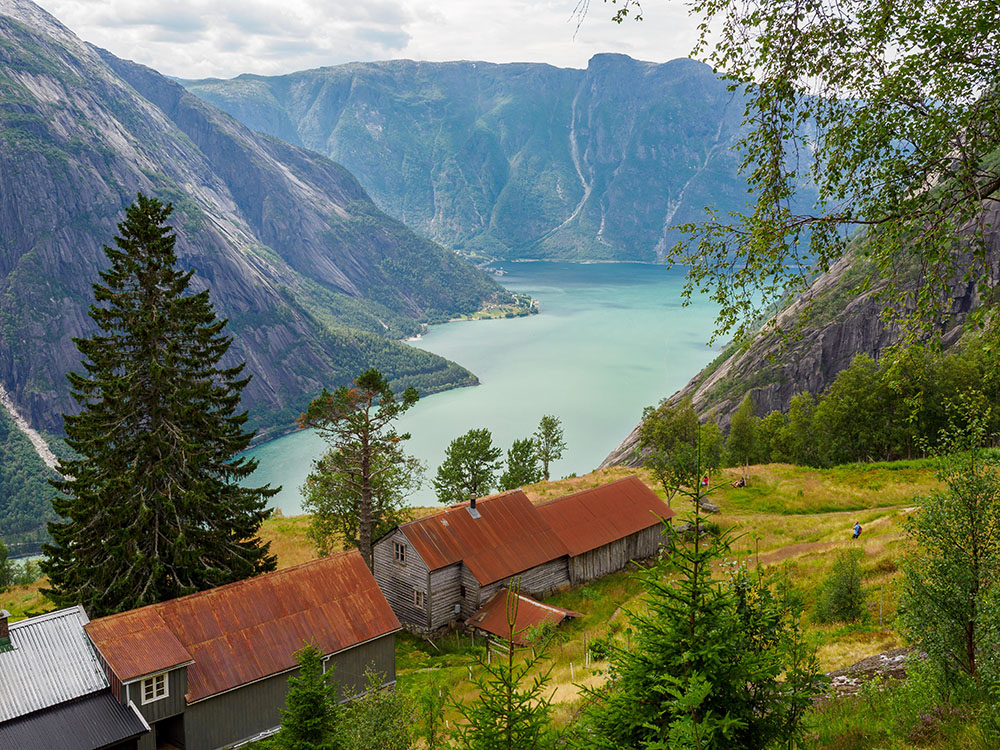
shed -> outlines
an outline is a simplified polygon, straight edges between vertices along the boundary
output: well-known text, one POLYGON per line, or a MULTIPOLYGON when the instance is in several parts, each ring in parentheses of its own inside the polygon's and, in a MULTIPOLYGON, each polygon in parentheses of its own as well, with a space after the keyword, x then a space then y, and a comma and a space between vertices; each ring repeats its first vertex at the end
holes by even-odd
POLYGON ((384 686, 395 683, 394 636, 400 625, 357 550, 352 550, 265 575, 96 620, 85 628, 97 649, 118 700, 124 705, 135 704, 154 729, 148 747, 167 741, 192 750, 218 748, 272 732, 278 727, 287 691, 287 677, 298 669, 293 654, 306 643, 317 645, 345 695, 354 695, 366 688, 365 669, 371 667, 383 675, 384 686))
POLYGON ((656 554, 663 541, 663 522, 676 515, 655 493, 635 475, 613 482, 548 501, 537 506, 537 510, 568 550, 571 582, 575 585, 600 577, 624 568, 630 560, 644 559, 656 554))
POLYGON ((136 708, 121 705, 113 696, 97 655, 84 630, 88 617, 80 605, 8 624, 8 613, 0 611, 0 748, 17 748, 21 750, 95 750, 100 747, 127 750, 135 749, 138 737, 148 734, 150 728, 136 708))
POLYGON ((501 639, 506 639, 510 636, 515 644, 523 646, 528 644, 528 638, 532 629, 548 623, 557 625, 567 619, 582 617, 581 613, 539 602, 529 597, 518 594, 516 614, 512 634, 510 631, 507 616, 509 590, 502 587, 471 617, 466 622, 467 626, 480 630, 501 639))

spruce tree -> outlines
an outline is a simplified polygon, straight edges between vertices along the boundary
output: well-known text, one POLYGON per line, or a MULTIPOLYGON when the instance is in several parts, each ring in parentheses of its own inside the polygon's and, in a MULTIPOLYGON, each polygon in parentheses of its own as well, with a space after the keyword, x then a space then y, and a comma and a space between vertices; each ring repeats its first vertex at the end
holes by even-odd
POLYGON ((281 710, 282 718, 281 730, 267 746, 276 750, 338 750, 342 745, 334 738, 341 722, 341 708, 337 698, 337 690, 330 678, 331 672, 324 673, 322 652, 313 644, 307 644, 294 655, 299 666, 298 674, 288 678, 288 688, 285 707, 281 710))
POLYGON ((470 703, 458 703, 454 705, 465 721, 456 727, 455 739, 462 750, 549 750, 555 746, 552 718, 551 696, 546 696, 546 687, 550 681, 551 666, 539 669, 541 660, 545 658, 545 643, 538 643, 539 651, 518 660, 514 640, 519 598, 520 580, 515 578, 508 583, 506 607, 507 636, 496 658, 479 657, 480 670, 473 677, 472 682, 478 690, 478 698, 470 703))
POLYGON ((241 375, 245 365, 220 366, 232 340, 222 333, 227 321, 217 320, 207 291, 189 293, 192 271, 178 271, 173 230, 165 224, 173 206, 139 194, 119 225, 114 248, 104 246, 110 265, 94 288, 96 302, 89 311, 100 332, 76 340, 85 372, 67 375, 81 413, 64 416, 67 443, 76 455, 59 463, 62 480, 53 483, 63 494, 52 503, 61 520, 48 525, 54 544, 46 545, 43 569, 51 582, 46 594, 60 605, 82 603, 92 616, 126 610, 235 581, 274 569, 276 560, 256 534, 267 513, 266 500, 278 490, 238 485, 257 467, 255 461, 235 456, 248 447, 252 434, 243 430, 248 414, 237 412, 241 391, 250 379, 241 375))

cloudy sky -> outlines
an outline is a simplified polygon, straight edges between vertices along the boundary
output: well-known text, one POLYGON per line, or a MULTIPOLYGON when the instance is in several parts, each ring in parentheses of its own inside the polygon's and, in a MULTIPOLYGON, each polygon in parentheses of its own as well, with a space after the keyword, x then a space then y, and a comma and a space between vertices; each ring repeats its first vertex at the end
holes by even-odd
POLYGON ((585 67, 588 59, 597 52, 620 52, 640 59, 660 62, 689 54, 695 29, 680 0, 646 0, 643 21, 615 24, 609 20, 616 5, 594 0, 582 21, 573 0, 142 0, 35 0, 82 38, 123 57, 151 66, 162 73, 186 78, 231 77, 246 72, 269 75, 352 61, 403 58, 440 61, 461 59, 500 62, 524 61, 545 62, 564 67, 585 67))

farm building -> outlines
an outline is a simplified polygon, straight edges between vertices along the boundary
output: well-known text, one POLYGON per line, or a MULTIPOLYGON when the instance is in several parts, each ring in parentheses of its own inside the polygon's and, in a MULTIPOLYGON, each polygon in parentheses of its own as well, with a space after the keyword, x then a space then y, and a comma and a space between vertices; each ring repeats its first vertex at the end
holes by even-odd
POLYGON ((475 614, 465 622, 468 627, 503 640, 509 637, 517 645, 523 646, 529 643, 532 630, 548 624, 557 625, 567 619, 581 617, 581 613, 536 601, 518 593, 516 603, 509 601, 510 591, 505 587, 499 589, 475 614), (513 628, 508 621, 509 610, 513 604, 515 607, 513 628))
POLYGON ((622 569, 632 560, 648 558, 657 552, 663 541, 663 520, 675 515, 658 496, 637 477, 633 476, 549 501, 537 506, 537 510, 567 548, 569 556, 569 575, 571 584, 577 585, 622 569))
POLYGON ((358 552, 353 550, 269 574, 92 621, 85 626, 116 699, 123 706, 134 706, 153 730, 139 741, 138 750, 174 745, 189 750, 212 750, 266 735, 277 729, 287 690, 287 678, 298 669, 293 654, 307 642, 315 644, 323 653, 325 669, 332 669, 343 695, 354 695, 366 688, 365 670, 370 667, 384 675, 384 685, 395 683, 394 634, 400 626, 358 552))
POLYGON ((376 541, 374 548, 374 572, 376 581, 401 621, 418 632, 432 632, 452 622, 469 620, 510 578, 520 577, 520 591, 535 597, 621 569, 631 560, 654 555, 662 540, 660 525, 674 513, 636 477, 631 477, 535 506, 520 489, 454 506, 436 514, 402 524, 376 541))
POLYGON ((135 707, 122 705, 113 696, 97 655, 84 630, 88 617, 80 605, 8 624, 8 613, 0 610, 0 747, 21 750, 98 750, 135 750, 138 738, 149 734, 150 727, 135 707))
POLYGON ((538 511, 522 491, 517 490, 449 508, 441 512, 403 524, 379 539, 374 546, 374 577, 400 619, 414 629, 433 631, 455 620, 468 618, 513 576, 520 576, 522 590, 530 594, 541 595, 569 583, 566 548, 539 515, 538 511))

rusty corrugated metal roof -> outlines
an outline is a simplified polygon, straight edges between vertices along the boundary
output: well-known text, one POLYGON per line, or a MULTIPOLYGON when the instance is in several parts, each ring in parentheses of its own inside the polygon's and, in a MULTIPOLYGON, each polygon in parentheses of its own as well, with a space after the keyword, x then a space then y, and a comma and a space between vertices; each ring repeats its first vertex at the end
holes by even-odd
POLYGON ((188 703, 193 702, 296 666, 293 653, 309 642, 328 655, 400 629, 399 623, 359 553, 355 549, 265 575, 131 611, 94 620, 86 630, 115 673, 125 682, 194 660, 188 668, 188 703), (152 627, 143 634, 135 627, 142 622, 152 627))
POLYGON ((574 557, 660 523, 675 514, 659 497, 635 475, 623 479, 546 502, 535 507, 574 557))
POLYGON ((430 569, 434 571, 462 560, 481 585, 487 585, 567 554, 567 549, 523 492, 517 490, 477 500, 478 518, 473 517, 467 504, 458 505, 436 514, 402 524, 400 529, 430 569))
MULTIPOLYGON (((546 623, 557 625, 567 618, 583 617, 581 613, 542 603, 523 595, 519 595, 517 611, 513 630, 512 639, 516 645, 527 645, 527 637, 530 633, 530 629, 546 623)), ((508 589, 500 588, 480 609, 467 620, 466 624, 505 639, 510 635, 507 617, 507 605, 508 589)))

